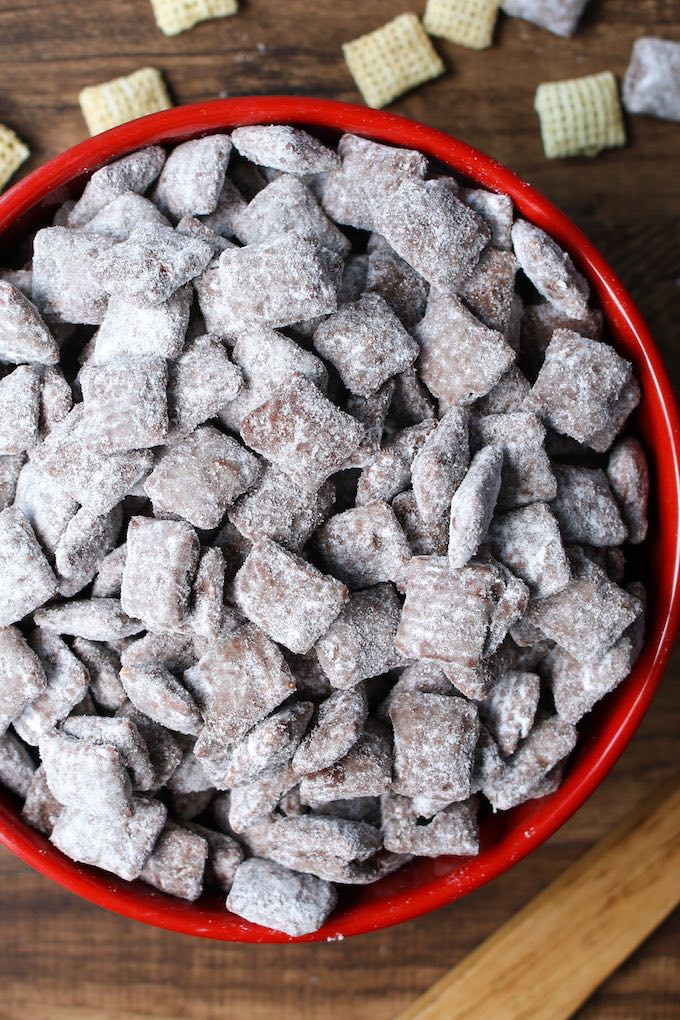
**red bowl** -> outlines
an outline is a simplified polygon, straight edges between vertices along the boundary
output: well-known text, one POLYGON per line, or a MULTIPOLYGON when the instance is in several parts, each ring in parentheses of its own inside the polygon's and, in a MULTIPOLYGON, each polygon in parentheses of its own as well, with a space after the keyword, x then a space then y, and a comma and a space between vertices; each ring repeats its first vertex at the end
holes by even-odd
POLYGON ((418 916, 452 902, 493 879, 540 845, 579 808, 610 770, 636 730, 650 702, 669 656, 680 617, 679 589, 680 425, 676 402, 659 353, 639 313, 620 281, 593 245, 567 217, 528 184, 489 157, 442 132, 392 114, 337 102, 293 97, 247 97, 201 103, 172 109, 120 126, 73 147, 24 178, 0 198, 0 246, 8 259, 13 243, 30 229, 48 222, 56 205, 80 191, 88 175, 106 162, 151 143, 170 144, 213 132, 254 123, 293 123, 335 137, 346 130, 386 143, 418 149, 482 186, 510 195, 522 215, 551 234, 570 254, 587 279, 605 315, 611 341, 634 365, 644 394, 634 423, 648 450, 652 480, 650 536, 635 565, 646 584, 649 598, 647 641, 631 676, 585 720, 562 786, 553 795, 481 821, 481 853, 475 858, 447 857, 417 860, 400 872, 368 887, 347 889, 335 914, 320 931, 298 940, 242 920, 226 912, 222 896, 206 895, 193 905, 164 895, 139 882, 129 883, 101 871, 72 862, 20 819, 18 800, 6 792, 0 793, 0 841, 23 861, 67 889, 116 913, 170 930, 221 940, 264 943, 326 940, 380 929, 418 916))

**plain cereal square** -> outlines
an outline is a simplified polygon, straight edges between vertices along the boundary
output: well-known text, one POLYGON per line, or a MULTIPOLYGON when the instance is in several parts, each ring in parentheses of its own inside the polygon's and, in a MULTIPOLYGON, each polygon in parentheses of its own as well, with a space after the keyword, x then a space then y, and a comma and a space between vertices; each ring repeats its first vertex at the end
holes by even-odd
POLYGON ((236 576, 234 584, 234 595, 239 609, 274 640, 296 653, 306 653, 327 630, 338 615, 348 595, 345 585, 328 575, 323 574, 309 563, 266 538, 255 543, 245 563, 236 576))
POLYGON ((444 38, 460 45, 479 50, 489 47, 492 41, 500 0, 428 0, 423 20, 424 27, 430 35, 444 38))

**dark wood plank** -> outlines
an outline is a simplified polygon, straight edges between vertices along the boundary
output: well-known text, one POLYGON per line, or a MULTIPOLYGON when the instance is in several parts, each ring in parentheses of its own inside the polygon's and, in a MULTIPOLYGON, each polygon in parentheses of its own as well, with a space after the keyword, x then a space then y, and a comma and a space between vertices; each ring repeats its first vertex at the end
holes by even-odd
MULTIPOLYGON (((678 756, 680 655, 676 654, 661 689, 635 739, 604 784, 578 814, 546 845, 496 882, 455 905, 401 927, 333 945, 278 947, 233 946, 185 938, 138 925, 79 901, 0 851, 0 1017, 15 1020, 36 1014, 59 1020, 142 1018, 221 1018, 340 1020, 388 1020, 445 972, 609 829, 637 801, 671 773, 678 756)), ((507 163, 556 201, 595 239, 633 292, 655 333, 676 383, 680 383, 680 343, 678 336, 680 190, 677 183, 679 127, 645 118, 628 119, 630 146, 589 160, 547 162, 543 157, 532 100, 537 83, 607 69, 623 74, 634 38, 651 32, 680 40, 680 7, 676 0, 593 0, 582 31, 572 40, 561 40, 520 21, 501 22, 494 49, 480 54, 437 41, 450 73, 398 101, 392 109, 458 135, 507 163)), ((172 40, 156 30, 147 0, 24 0, 0 0, 0 120, 13 126, 32 146, 30 168, 86 136, 77 103, 78 89, 149 64, 163 69, 177 103, 228 94, 287 92, 360 101, 340 54, 341 43, 380 25, 404 9, 420 12, 424 3, 365 0, 361 3, 248 0, 237 17, 203 25, 172 40)), ((587 1020, 669 1019, 676 1016, 680 987, 680 917, 669 920, 580 1011, 587 1020)))

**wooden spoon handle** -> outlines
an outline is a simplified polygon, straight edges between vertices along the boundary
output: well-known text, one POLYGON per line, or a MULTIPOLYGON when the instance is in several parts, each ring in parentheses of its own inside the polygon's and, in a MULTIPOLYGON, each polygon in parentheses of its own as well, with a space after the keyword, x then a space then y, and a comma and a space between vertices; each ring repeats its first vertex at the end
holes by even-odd
POLYGON ((399 1020, 557 1020, 568 1018, 680 902, 680 775, 676 775, 527 905, 401 1014, 399 1020))

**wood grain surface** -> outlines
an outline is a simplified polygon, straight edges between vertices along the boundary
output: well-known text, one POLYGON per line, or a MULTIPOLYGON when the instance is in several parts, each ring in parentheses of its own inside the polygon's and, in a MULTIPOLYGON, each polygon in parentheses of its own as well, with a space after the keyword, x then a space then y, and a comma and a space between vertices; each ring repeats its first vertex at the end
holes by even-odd
MULTIPOLYGON (((678 757, 680 656, 677 651, 661 688, 640 730, 612 773, 581 811, 542 848, 491 885, 437 913, 380 933, 329 945, 253 947, 204 942, 156 930, 113 916, 68 894, 0 850, 0 1019, 23 1020, 37 1015, 53 1020, 164 1018, 276 1020, 389 1020, 402 1010, 575 860, 672 772, 678 757)), ((537 83, 609 69, 623 75, 634 38, 649 33, 680 41, 680 0, 592 0, 581 31, 571 40, 560 39, 520 21, 501 21, 493 49, 479 53, 436 41, 449 73, 396 102, 391 109, 456 134, 513 167, 563 207, 597 242, 632 291, 664 351, 676 388, 680 378, 680 248, 679 126, 644 118, 628 119, 629 146, 591 160, 545 161, 532 102, 537 83)), ((405 9, 421 12, 424 1, 400 0, 246 0, 238 17, 204 24, 171 40, 156 30, 148 0, 0 0, 0 120, 12 126, 32 147, 30 168, 86 136, 76 97, 81 88, 150 64, 163 70, 177 103, 247 93, 296 93, 361 101, 341 58, 340 43, 378 26, 405 9)), ((577 1016, 590 1020, 671 1020, 680 1014, 680 917, 671 918, 595 993, 577 1016)))

